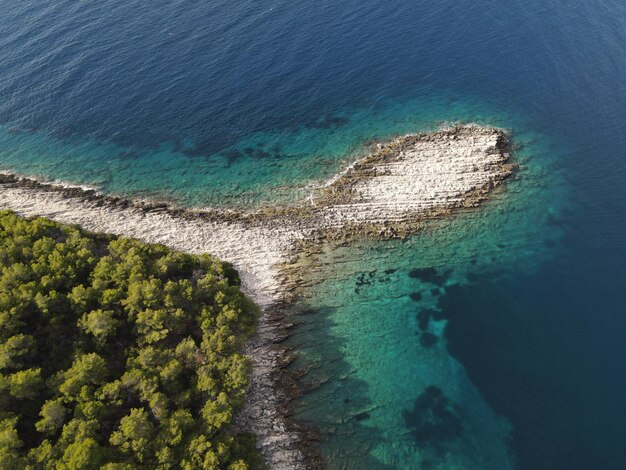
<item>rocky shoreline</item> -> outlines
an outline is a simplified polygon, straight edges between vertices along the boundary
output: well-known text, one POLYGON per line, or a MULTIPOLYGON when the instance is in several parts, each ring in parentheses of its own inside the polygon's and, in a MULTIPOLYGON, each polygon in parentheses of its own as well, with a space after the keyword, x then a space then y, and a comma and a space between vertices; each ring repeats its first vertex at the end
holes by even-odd
POLYGON ((404 136, 377 146, 370 155, 355 162, 300 204, 290 206, 266 208, 252 212, 217 210, 189 210, 149 201, 140 201, 99 194, 95 191, 41 182, 8 174, 0 175, 0 209, 10 209, 24 216, 44 216, 60 222, 77 224, 88 230, 134 237, 192 253, 208 252, 219 258, 232 263, 239 270, 245 292, 263 308, 257 336, 247 346, 246 353, 253 363, 247 406, 237 418, 237 425, 256 434, 259 447, 270 467, 282 469, 317 468, 322 464, 315 452, 314 433, 289 420, 290 402, 299 393, 296 381, 283 371, 292 359, 292 352, 281 345, 290 328, 286 306, 299 285, 303 265, 296 262, 299 256, 329 239, 348 241, 353 238, 367 236, 384 239, 407 236, 418 231, 426 219, 445 216, 457 210, 478 205, 513 172, 513 166, 509 161, 509 143, 506 133, 499 129, 474 125, 449 127, 432 133, 404 136))

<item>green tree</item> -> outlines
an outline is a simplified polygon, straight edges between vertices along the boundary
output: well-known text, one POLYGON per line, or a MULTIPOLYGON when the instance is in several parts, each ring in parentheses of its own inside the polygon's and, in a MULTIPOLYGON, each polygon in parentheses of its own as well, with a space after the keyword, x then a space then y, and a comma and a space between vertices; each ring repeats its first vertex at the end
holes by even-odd
POLYGON ((64 423, 69 411, 64 405, 62 399, 57 399, 55 400, 49 400, 43 405, 39 414, 41 418, 36 424, 36 429, 40 432, 48 434, 55 433, 61 428, 64 423))
POLYGON ((39 392, 43 385, 43 381, 40 368, 34 368, 16 372, 5 377, 8 385, 10 395, 17 399, 32 399, 38 396, 39 392))
POLYGON ((77 397, 81 388, 86 385, 99 385, 104 383, 107 373, 107 365, 105 360, 96 353, 88 353, 80 356, 75 360, 70 369, 61 374, 64 380, 59 387, 59 391, 63 394, 69 397, 77 397))
POLYGON ((115 313, 111 311, 106 311, 101 309, 97 309, 83 315, 78 323, 79 327, 87 333, 92 335, 97 339, 102 342, 108 337, 115 333, 120 324, 120 322, 115 319, 115 313))
POLYGON ((16 369, 24 367, 27 361, 33 353, 34 344, 34 340, 31 335, 26 335, 21 333, 7 339, 7 340, 0 345, 0 369, 8 369, 6 368, 16 369))
POLYGON ((66 449, 57 467, 60 470, 98 470, 106 457, 106 453, 98 444, 94 439, 88 438, 84 440, 70 444, 66 449))
POLYGON ((16 428, 18 418, 9 418, 0 420, 0 468, 13 469, 19 469, 24 467, 25 462, 19 451, 23 444, 18 435, 16 428))
POLYGON ((149 457, 151 449, 151 443, 154 433, 154 425, 151 423, 147 412, 143 409, 134 408, 130 410, 130 413, 121 420, 119 428, 111 435, 110 442, 113 445, 119 447, 123 453, 134 455, 139 463, 144 463, 149 457))
POLYGON ((129 239, 94 234, 39 218, 30 220, 0 210, 0 469, 79 469, 128 470, 138 468, 256 468, 263 466, 250 436, 237 434, 229 424, 243 402, 249 368, 248 360, 238 352, 254 330, 258 309, 239 291, 239 278, 232 267, 207 255, 190 255, 129 239))
POLYGON ((227 395, 222 392, 217 397, 215 400, 206 403, 202 410, 202 415, 207 426, 210 431, 214 432, 218 430, 226 424, 230 423, 232 416, 232 408, 227 395))

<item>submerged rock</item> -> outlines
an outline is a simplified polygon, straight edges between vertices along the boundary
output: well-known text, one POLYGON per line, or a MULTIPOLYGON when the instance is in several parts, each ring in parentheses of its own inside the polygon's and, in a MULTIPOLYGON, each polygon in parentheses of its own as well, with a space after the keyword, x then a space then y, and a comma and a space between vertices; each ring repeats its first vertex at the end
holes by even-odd
POLYGON ((441 274, 434 268, 429 267, 427 268, 418 268, 412 269, 408 272, 409 277, 417 279, 425 283, 429 283, 441 286, 443 286, 446 278, 449 274, 448 272, 441 274))
POLYGON ((429 325, 430 319, 430 310, 422 310, 418 313, 417 318, 418 322, 418 326, 421 331, 423 331, 427 330, 429 325))
POLYGON ((435 386, 429 386, 416 400, 412 410, 404 412, 404 420, 418 444, 423 446, 428 445, 440 446, 461 436, 464 428, 460 408, 447 397, 443 393, 441 389, 435 386))
POLYGON ((408 274, 409 277, 419 279, 424 282, 431 282, 431 279, 437 275, 437 271, 431 267, 426 268, 419 268, 411 269, 408 274))
POLYGON ((429 332, 425 332, 421 334, 420 338, 420 342, 421 346, 429 348, 430 347, 432 347, 437 344, 438 340, 437 336, 429 332))

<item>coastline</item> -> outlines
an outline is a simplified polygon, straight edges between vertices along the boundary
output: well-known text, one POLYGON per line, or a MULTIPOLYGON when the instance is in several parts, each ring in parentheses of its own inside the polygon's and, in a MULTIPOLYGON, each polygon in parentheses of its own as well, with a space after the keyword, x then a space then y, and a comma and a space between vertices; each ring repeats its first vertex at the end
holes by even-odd
POLYGON ((426 219, 446 216, 457 210, 478 205, 513 172, 513 165, 509 163, 508 140, 504 131, 495 128, 470 125, 447 128, 433 133, 403 136, 378 146, 370 155, 351 164, 300 205, 264 209, 254 212, 180 209, 156 202, 137 201, 99 194, 93 190, 41 182, 12 175, 0 175, 0 209, 10 209, 24 216, 44 216, 60 222, 77 224, 90 231, 106 232, 133 237, 193 253, 209 252, 220 259, 231 262, 240 273, 243 289, 263 310, 256 337, 249 343, 245 352, 253 363, 247 404, 238 418, 238 425, 257 434, 259 447, 271 468, 306 468, 320 466, 303 436, 308 432, 289 420, 289 404, 298 387, 282 370, 290 361, 292 353, 279 343, 289 334, 285 308, 298 284, 299 273, 303 267, 296 262, 299 257, 327 239, 348 241, 354 237, 368 236, 383 239, 407 236, 418 231, 426 219))

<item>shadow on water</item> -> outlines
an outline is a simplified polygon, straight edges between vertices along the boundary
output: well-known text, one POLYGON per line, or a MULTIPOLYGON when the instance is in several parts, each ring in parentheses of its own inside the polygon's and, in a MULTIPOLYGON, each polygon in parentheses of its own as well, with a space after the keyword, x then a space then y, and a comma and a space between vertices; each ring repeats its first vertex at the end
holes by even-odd
POLYGON ((288 340, 290 346, 295 348, 300 355, 290 366, 290 371, 297 379, 303 395, 297 400, 293 418, 298 421, 319 431, 320 439, 319 448, 329 468, 338 469, 351 469, 356 468, 390 470, 394 467, 386 465, 370 453, 373 443, 382 441, 383 437, 376 428, 366 425, 375 406, 368 397, 368 386, 366 382, 357 378, 351 365, 344 360, 345 340, 332 333, 333 320, 331 316, 335 308, 331 306, 318 305, 312 306, 300 301, 295 307, 291 318, 298 324, 297 333, 288 340))

